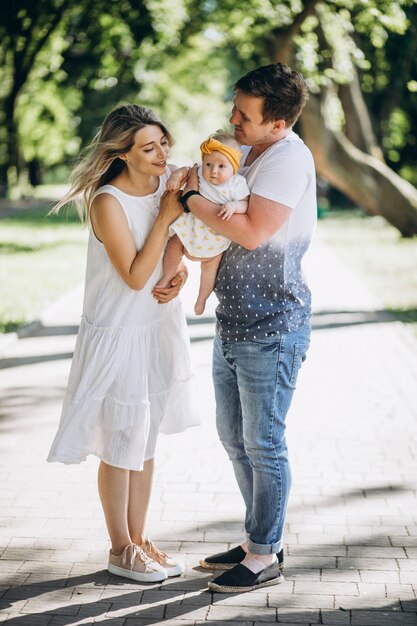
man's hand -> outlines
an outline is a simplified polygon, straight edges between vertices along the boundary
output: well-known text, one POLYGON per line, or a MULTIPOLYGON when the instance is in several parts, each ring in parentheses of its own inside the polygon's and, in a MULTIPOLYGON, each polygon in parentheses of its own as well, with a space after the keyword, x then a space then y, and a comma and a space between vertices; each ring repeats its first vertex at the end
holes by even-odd
POLYGON ((184 266, 174 277, 171 281, 171 286, 167 288, 162 288, 156 287, 152 290, 152 294, 156 300, 160 303, 166 303, 177 297, 180 291, 184 285, 188 277, 188 269, 184 266))

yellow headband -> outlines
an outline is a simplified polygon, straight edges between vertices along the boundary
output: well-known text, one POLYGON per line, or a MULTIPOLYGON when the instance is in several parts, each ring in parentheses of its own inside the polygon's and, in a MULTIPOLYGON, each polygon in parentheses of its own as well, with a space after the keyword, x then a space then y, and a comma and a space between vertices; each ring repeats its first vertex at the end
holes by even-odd
POLYGON ((209 139, 203 142, 200 147, 203 159, 204 155, 211 154, 214 150, 224 155, 229 160, 233 167, 234 173, 236 173, 239 168, 242 153, 238 150, 228 146, 213 138, 209 138, 209 139))

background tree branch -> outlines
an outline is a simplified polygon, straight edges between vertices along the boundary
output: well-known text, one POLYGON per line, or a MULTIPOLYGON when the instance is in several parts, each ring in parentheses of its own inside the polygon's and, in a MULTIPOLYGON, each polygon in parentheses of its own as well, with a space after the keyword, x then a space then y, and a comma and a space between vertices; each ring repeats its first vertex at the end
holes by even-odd
POLYGON ((371 215, 382 215, 401 232, 403 236, 413 236, 417 231, 417 189, 400 177, 381 161, 357 148, 340 132, 332 130, 326 123, 325 105, 319 96, 312 95, 304 110, 301 120, 302 133, 305 141, 313 152, 318 174, 323 177, 332 185, 344 193, 371 215))

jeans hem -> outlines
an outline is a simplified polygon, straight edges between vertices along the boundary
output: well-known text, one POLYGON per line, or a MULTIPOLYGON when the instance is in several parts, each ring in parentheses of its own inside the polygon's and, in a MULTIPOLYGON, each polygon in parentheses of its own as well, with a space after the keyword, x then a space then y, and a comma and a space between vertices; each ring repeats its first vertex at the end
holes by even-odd
POLYGON ((259 544, 252 541, 248 535, 247 540, 248 549, 251 553, 263 555, 277 553, 283 548, 283 541, 282 539, 278 542, 271 544, 259 544))

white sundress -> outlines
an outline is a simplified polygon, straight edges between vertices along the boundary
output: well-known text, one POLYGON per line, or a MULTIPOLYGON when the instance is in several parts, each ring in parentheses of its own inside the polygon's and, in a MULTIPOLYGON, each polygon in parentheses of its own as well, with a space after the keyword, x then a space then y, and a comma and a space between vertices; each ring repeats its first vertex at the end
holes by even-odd
MULTIPOLYGON (((111 263, 105 250, 90 227, 83 311, 59 426, 47 460, 51 462, 80 463, 91 453, 110 465, 131 470, 142 470, 144 461, 153 458, 158 432, 175 433, 199 423, 195 384, 189 352, 189 342, 185 317, 179 297, 165 304, 158 304, 150 292, 162 275, 162 254, 152 275, 142 290, 136 291, 128 287, 111 263)), ((117 198, 126 215, 137 249, 142 248, 157 215, 160 201, 168 175, 163 175, 156 193, 141 197, 128 195, 111 185, 102 186, 95 194, 108 193, 117 198)))
MULTIPOLYGON (((171 224, 170 229, 170 234, 176 234, 180 239, 184 247, 190 255, 196 258, 211 258, 225 251, 230 246, 230 239, 216 232, 208 226, 200 219, 191 213, 184 213, 171 224)), ((233 175, 227 182, 221 185, 214 185, 205 180, 201 174, 201 165, 198 169, 199 181, 199 190, 200 194, 209 200, 217 204, 222 205, 229 201, 234 201, 241 200, 249 196, 250 192, 245 178, 238 174, 233 175)))

